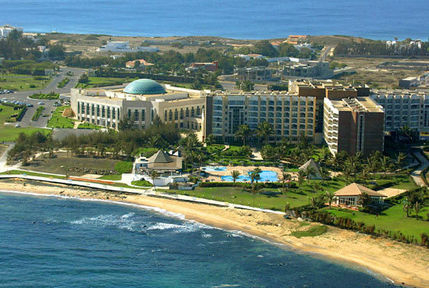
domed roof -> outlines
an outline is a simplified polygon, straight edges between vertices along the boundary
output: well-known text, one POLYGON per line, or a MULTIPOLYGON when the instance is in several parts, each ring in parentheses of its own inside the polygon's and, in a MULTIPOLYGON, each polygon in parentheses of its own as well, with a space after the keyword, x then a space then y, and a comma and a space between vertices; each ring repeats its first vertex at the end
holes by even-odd
POLYGON ((140 79, 132 82, 127 85, 123 91, 126 93, 133 94, 140 94, 144 95, 151 94, 162 94, 166 93, 166 92, 163 86, 162 86, 157 82, 153 80, 149 79, 140 79))

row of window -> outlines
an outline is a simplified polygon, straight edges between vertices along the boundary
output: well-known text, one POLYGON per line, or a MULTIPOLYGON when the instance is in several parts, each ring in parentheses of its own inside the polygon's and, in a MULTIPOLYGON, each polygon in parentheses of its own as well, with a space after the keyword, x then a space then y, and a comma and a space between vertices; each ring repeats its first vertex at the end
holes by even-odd
POLYGON ((120 109, 115 107, 107 106, 103 105, 86 103, 82 102, 78 102, 78 109, 77 107, 78 113, 86 115, 95 116, 105 118, 120 119, 120 109))
POLYGON ((200 116, 204 107, 196 106, 196 108, 193 107, 192 106, 190 110, 187 106, 186 109, 182 108, 180 110, 176 109, 174 111, 170 109, 169 111, 165 110, 164 113, 164 121, 183 120, 184 118, 200 116))

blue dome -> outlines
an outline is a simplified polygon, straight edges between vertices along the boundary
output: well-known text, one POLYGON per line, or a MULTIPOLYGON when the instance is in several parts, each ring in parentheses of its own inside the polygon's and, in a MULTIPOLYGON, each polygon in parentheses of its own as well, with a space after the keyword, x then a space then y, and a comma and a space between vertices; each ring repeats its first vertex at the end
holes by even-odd
POLYGON ((139 94, 143 95, 154 94, 162 94, 166 93, 166 92, 163 86, 162 86, 157 82, 153 80, 149 79, 140 79, 134 81, 127 85, 123 91, 126 93, 133 94, 139 94))

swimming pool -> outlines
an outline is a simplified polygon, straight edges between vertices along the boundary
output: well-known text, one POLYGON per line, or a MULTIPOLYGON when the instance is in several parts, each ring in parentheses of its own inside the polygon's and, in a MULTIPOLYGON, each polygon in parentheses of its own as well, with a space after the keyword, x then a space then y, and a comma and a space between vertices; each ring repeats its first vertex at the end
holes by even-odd
POLYGON ((226 171, 227 167, 225 166, 205 166, 207 167, 202 167, 201 170, 208 172, 222 172, 226 171))
MULTIPOLYGON (((276 172, 268 170, 265 170, 260 173, 260 178, 257 182, 278 182, 279 180, 276 172)), ((248 172, 248 175, 240 175, 236 180, 236 182, 250 182, 251 180, 250 176, 251 172, 248 172)), ((222 175, 221 180, 227 182, 233 182, 233 180, 232 176, 228 175, 227 176, 223 176, 222 175)))

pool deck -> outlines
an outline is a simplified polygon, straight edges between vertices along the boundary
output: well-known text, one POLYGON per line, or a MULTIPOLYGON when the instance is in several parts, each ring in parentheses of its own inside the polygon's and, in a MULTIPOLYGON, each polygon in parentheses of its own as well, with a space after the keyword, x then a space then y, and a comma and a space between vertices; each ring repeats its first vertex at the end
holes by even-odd
MULTIPOLYGON (((208 172, 206 173, 210 175, 206 178, 207 181, 212 182, 220 182, 222 181, 221 177, 224 176, 231 176, 232 172, 232 171, 236 170, 237 171, 242 175, 248 175, 248 173, 252 171, 256 168, 258 168, 264 171, 272 171, 276 173, 279 180, 280 181, 282 180, 282 176, 283 170, 277 167, 261 166, 226 166, 226 171, 206 171, 208 172)), ((292 180, 297 180, 298 176, 298 173, 294 172, 287 172, 292 176, 292 180)))

